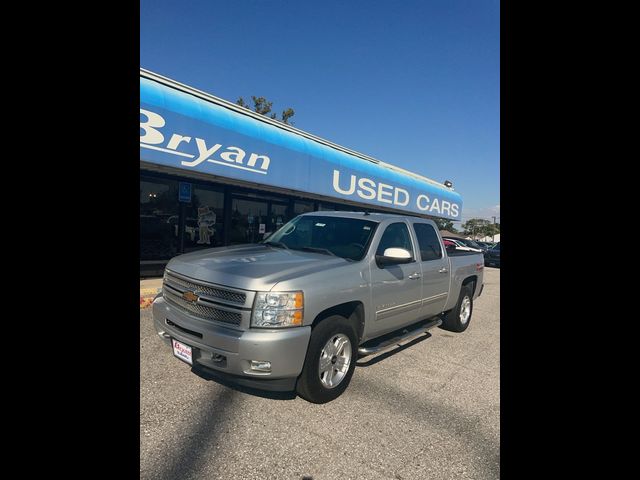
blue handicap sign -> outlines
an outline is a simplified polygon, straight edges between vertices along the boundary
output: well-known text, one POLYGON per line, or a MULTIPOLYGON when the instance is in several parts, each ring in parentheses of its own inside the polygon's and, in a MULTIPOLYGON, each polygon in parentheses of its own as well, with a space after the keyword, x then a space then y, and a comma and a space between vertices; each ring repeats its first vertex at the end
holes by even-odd
POLYGON ((192 184, 187 182, 179 182, 179 202, 183 202, 190 203, 191 201, 191 196, 192 184))

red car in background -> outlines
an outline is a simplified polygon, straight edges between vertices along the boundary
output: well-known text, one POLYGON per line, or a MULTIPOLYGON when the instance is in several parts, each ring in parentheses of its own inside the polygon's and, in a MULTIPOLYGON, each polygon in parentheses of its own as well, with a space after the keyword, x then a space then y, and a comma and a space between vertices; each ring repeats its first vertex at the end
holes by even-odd
POLYGON ((443 240, 443 241, 445 248, 449 249, 450 248, 455 248, 456 246, 456 244, 450 240, 444 239, 443 240))

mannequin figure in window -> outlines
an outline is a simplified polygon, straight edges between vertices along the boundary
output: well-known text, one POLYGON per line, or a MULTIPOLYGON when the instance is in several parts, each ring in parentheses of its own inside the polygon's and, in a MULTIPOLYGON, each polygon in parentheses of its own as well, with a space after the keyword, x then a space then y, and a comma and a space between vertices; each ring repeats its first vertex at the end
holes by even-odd
POLYGON ((215 232, 211 227, 215 224, 216 220, 215 212, 211 211, 208 206, 198 207, 198 216, 199 238, 197 242, 199 244, 211 244, 210 236, 215 232))

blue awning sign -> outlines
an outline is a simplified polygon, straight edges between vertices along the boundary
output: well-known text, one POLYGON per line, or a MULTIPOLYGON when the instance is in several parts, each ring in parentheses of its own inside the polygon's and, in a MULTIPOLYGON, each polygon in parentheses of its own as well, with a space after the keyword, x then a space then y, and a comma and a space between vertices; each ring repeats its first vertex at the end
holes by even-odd
POLYGON ((439 184, 422 179, 364 159, 197 97, 147 78, 140 77, 140 157, 143 161, 204 173, 320 195, 336 199, 347 199, 365 205, 388 207, 404 211, 457 220, 461 219, 462 199, 459 194, 439 184))

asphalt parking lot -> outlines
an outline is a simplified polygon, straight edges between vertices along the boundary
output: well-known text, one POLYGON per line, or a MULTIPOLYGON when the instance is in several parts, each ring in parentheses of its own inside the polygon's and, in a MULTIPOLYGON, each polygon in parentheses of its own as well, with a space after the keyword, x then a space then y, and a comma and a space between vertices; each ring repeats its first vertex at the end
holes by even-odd
POLYGON ((438 329, 391 352, 359 360, 352 381, 345 393, 335 401, 322 405, 311 404, 300 398, 284 395, 268 398, 233 389, 194 375, 189 366, 177 359, 154 332, 150 309, 140 310, 140 439, 140 477, 144 479, 303 479, 498 479, 500 475, 500 386, 499 381, 500 269, 486 267, 484 292, 474 305, 472 321, 465 333, 457 334, 438 329))

